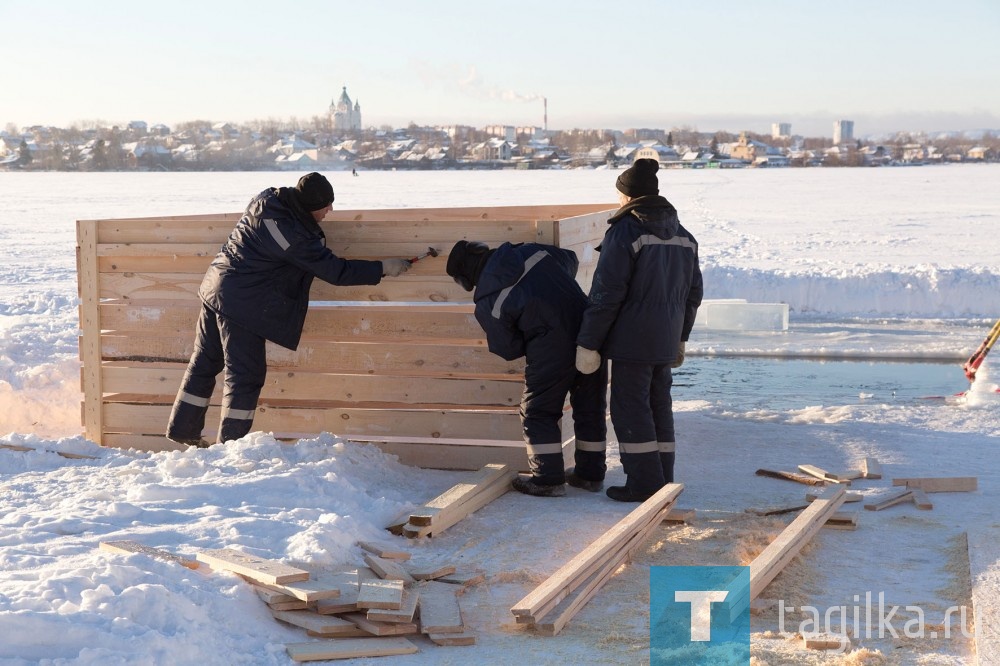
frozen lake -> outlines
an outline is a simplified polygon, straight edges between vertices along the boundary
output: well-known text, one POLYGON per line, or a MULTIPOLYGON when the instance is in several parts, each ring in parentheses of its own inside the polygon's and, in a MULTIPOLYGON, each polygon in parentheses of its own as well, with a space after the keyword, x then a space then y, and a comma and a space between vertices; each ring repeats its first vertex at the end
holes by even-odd
MULTIPOLYGON (((690 361, 681 376, 692 388, 678 388, 678 398, 719 400, 735 408, 754 408, 770 400, 774 406, 889 399, 956 392, 966 388, 960 367, 1000 312, 1000 233, 1000 164, 887 169, 668 170, 659 173, 661 191, 678 209, 681 220, 698 238, 707 299, 743 298, 751 302, 789 304, 789 330, 779 334, 742 334, 695 330, 688 347, 690 361), (805 359, 852 359, 866 363, 818 363, 805 359), (915 361, 914 367, 882 363, 888 360, 915 361), (769 357, 790 360, 785 363, 762 360, 769 357)), ((172 173, 24 173, 0 172, 0 238, 5 256, 0 265, 0 419, 11 431, 67 436, 79 432, 75 242, 75 220, 241 211, 251 196, 268 186, 293 185, 299 172, 172 173)), ((363 172, 358 178, 330 172, 338 209, 607 203, 614 208, 616 172, 604 170, 571 171, 363 172)))

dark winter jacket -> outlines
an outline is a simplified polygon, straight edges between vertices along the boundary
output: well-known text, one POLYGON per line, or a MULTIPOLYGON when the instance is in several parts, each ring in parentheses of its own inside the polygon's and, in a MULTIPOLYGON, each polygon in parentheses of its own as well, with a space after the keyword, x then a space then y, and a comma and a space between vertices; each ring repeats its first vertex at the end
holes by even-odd
POLYGON ((550 360, 558 360, 560 372, 564 372, 567 361, 571 368, 575 351, 575 339, 587 301, 584 293, 575 280, 579 262, 574 252, 553 246, 534 243, 515 244, 504 243, 493 251, 481 273, 474 294, 476 317, 486 334, 490 351, 507 360, 513 360, 526 355, 528 364, 546 364, 550 360))
POLYGON ((696 240, 679 222, 676 209, 662 196, 650 195, 632 200, 609 219, 610 226, 599 249, 600 253, 589 296, 590 300, 577 341, 580 346, 600 351, 604 357, 623 361, 665 364, 675 361, 680 342, 688 339, 704 293, 696 240))
POLYGON ((314 276, 335 285, 375 285, 381 281, 382 266, 380 261, 346 260, 337 257, 326 246, 325 235, 310 214, 299 205, 293 188, 271 188, 252 199, 228 240, 212 262, 200 286, 199 294, 205 304, 220 315, 283 347, 297 349, 308 307, 310 289, 314 276))

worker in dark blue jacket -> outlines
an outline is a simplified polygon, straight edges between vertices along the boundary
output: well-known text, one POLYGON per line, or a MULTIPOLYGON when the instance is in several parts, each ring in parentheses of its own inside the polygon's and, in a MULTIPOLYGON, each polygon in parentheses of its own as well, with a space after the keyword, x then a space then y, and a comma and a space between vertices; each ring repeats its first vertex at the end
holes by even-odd
POLYGON ((474 289, 475 315, 485 333, 490 351, 507 360, 526 357, 525 384, 520 410, 531 475, 516 477, 512 485, 517 491, 536 496, 564 496, 566 483, 594 492, 601 490, 606 469, 606 415, 607 364, 601 364, 588 376, 575 371, 576 337, 588 299, 574 278, 579 265, 576 255, 571 250, 535 243, 514 244, 504 243, 492 250, 482 242, 459 241, 449 254, 446 271, 469 292, 474 289), (567 473, 563 460, 561 420, 567 394, 572 408, 576 438, 575 467, 567 473))
POLYGON ((704 293, 696 240, 679 222, 677 211, 668 200, 659 195, 656 159, 640 159, 618 177, 616 185, 620 195, 621 208, 609 218, 589 296, 590 300, 577 340, 577 368, 583 373, 597 371, 609 358, 612 362, 610 402, 612 424, 619 441, 619 450, 627 485, 608 487, 606 494, 617 501, 644 501, 667 483, 674 482, 675 436, 671 394, 672 370, 684 361, 685 344, 690 334, 704 293))
POLYGON ((378 261, 341 259, 326 247, 325 235, 318 224, 332 208, 334 191, 327 178, 315 172, 302 176, 295 187, 270 188, 253 197, 229 238, 208 268, 198 292, 203 304, 197 325, 194 349, 172 409, 166 435, 171 441, 201 447, 210 445, 201 436, 217 375, 224 371, 221 424, 217 435, 219 443, 239 438, 249 433, 266 374, 265 340, 292 350, 297 349, 308 308, 310 289, 314 276, 335 285, 375 285, 385 276, 398 276, 409 268, 408 260, 395 258, 378 261))

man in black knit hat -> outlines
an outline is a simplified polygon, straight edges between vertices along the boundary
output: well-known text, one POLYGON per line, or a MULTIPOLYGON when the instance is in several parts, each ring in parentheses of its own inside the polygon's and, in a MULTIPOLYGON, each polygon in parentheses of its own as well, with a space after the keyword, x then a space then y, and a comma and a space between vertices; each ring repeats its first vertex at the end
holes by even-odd
POLYGON ((584 373, 597 371, 609 358, 612 362, 610 401, 612 423, 619 442, 619 449, 627 485, 609 487, 606 492, 611 499, 628 502, 644 501, 664 485, 674 481, 675 437, 671 395, 672 369, 680 366, 703 293, 697 241, 679 222, 675 207, 659 194, 656 159, 639 159, 616 179, 621 208, 609 218, 589 296, 590 302, 577 338, 577 368, 584 373))
POLYGON ((458 241, 449 255, 446 270, 466 291, 474 291, 475 316, 486 334, 489 350, 507 360, 526 357, 525 386, 520 409, 531 475, 515 477, 512 487, 528 495, 551 497, 565 495, 565 483, 593 492, 601 490, 605 473, 607 365, 602 363, 592 374, 584 375, 575 370, 575 341, 587 300, 575 277, 579 265, 575 252, 549 245, 503 243, 494 250, 480 242, 458 241), (576 439, 575 468, 567 473, 563 460, 561 420, 567 392, 572 406, 576 439))
POLYGON ((391 258, 378 261, 340 259, 326 247, 325 234, 318 224, 332 208, 335 192, 326 177, 316 172, 302 176, 295 187, 269 188, 253 198, 225 244, 210 265, 198 292, 202 302, 193 352, 172 409, 165 435, 174 442, 201 447, 210 445, 202 437, 207 411, 219 373, 224 371, 221 421, 216 441, 223 442, 244 437, 250 430, 266 374, 265 340, 292 350, 297 349, 308 308, 310 287, 315 276, 333 285, 375 285, 385 276, 396 277, 410 268, 407 259, 391 258))

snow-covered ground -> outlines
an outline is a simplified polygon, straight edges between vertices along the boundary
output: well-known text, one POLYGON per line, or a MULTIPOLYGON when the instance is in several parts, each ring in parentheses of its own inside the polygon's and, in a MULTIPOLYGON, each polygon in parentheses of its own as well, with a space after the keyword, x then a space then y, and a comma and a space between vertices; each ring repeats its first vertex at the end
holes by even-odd
MULTIPOLYGON (((467 623, 479 636, 476 647, 446 648, 419 641, 420 654, 389 658, 390 663, 642 663, 648 661, 648 566, 678 564, 746 564, 789 519, 759 518, 743 511, 802 499, 806 487, 753 475, 759 467, 789 469, 806 462, 831 470, 854 469, 865 455, 880 459, 886 479, 856 482, 853 489, 872 495, 902 476, 978 476, 978 492, 931 495, 935 509, 919 512, 911 505, 862 514, 858 531, 825 531, 772 585, 765 596, 827 609, 883 592, 887 604, 921 606, 928 624, 941 624, 945 608, 970 604, 964 532, 995 526, 1000 466, 992 455, 1000 432, 1000 407, 987 361, 966 401, 922 400, 914 396, 948 394, 968 387, 960 366, 1000 314, 1000 165, 901 168, 660 172, 661 189, 699 240, 707 297, 789 303, 790 329, 781 333, 695 332, 677 379, 678 480, 686 485, 679 504, 699 511, 694 525, 662 528, 634 564, 624 568, 557 638, 543 638, 510 630, 510 606, 632 508, 572 489, 565 499, 545 500, 509 493, 435 539, 401 543, 419 557, 483 568, 489 579, 462 597, 467 623), (883 361, 890 358, 951 365, 899 366, 898 380, 883 361), (786 366, 768 357, 822 360, 786 366), (755 357, 753 369, 730 359, 732 355, 755 357)), ((0 450, 0 664, 289 664, 283 644, 306 640, 302 631, 276 623, 246 584, 229 574, 203 574, 140 556, 122 557, 97 550, 100 541, 131 539, 183 554, 227 547, 322 570, 361 565, 356 540, 387 540, 382 524, 458 482, 463 473, 411 469, 370 447, 343 442, 332 432, 289 447, 262 433, 207 450, 152 454, 102 449, 80 437, 74 219, 237 211, 263 187, 295 183, 294 173, 46 174, 0 173, 0 434, 0 445, 28 446, 38 451, 0 450), (50 451, 84 453, 97 459, 67 459, 50 451)), ((422 207, 613 202, 614 171, 331 174, 339 208, 422 207)), ((902 636, 911 612, 895 622, 899 638, 861 635, 849 657, 807 652, 780 633, 776 611, 754 619, 754 663, 972 664, 974 643, 956 630, 949 639, 902 636)), ((788 613, 784 628, 795 632, 802 617, 788 613)), ((613 452, 609 484, 623 476, 613 452)))

